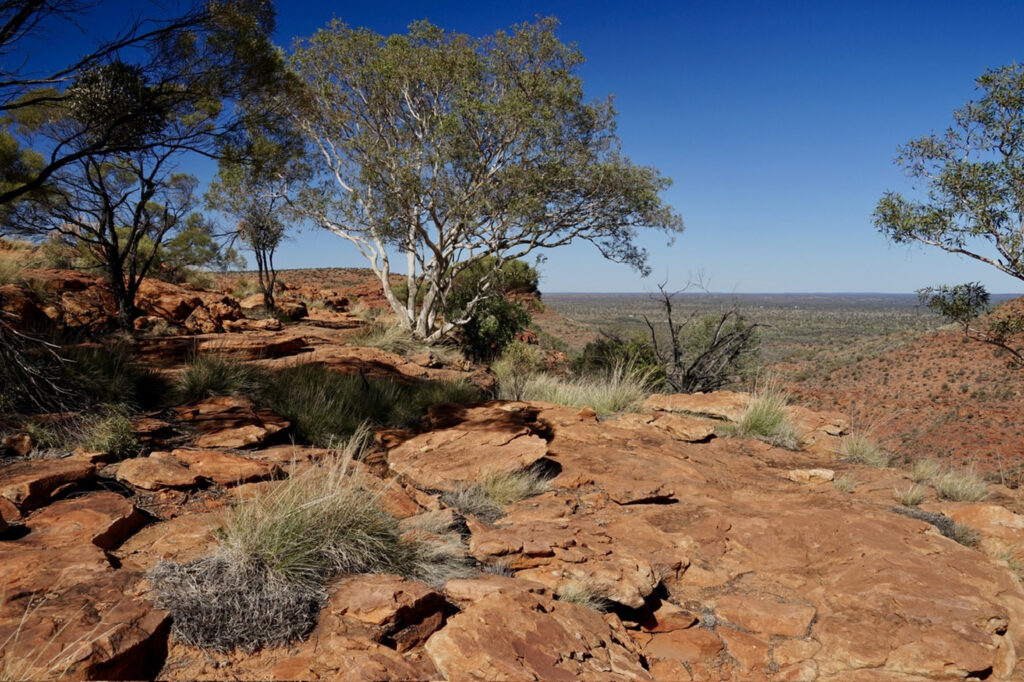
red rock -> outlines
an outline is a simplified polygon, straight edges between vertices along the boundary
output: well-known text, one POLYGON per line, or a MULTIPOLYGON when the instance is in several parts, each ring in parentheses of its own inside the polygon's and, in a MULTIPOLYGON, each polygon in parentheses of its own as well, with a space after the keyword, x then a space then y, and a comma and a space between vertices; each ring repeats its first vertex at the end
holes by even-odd
POLYGON ((664 431, 678 440, 689 442, 697 442, 705 440, 711 437, 715 431, 715 426, 702 419, 669 413, 663 413, 656 416, 652 423, 654 427, 664 431))
POLYGON ((254 319, 246 318, 236 320, 224 320, 223 325, 224 331, 229 332, 236 333, 260 331, 281 331, 284 327, 281 321, 275 318, 254 319))
POLYGON ((654 634, 649 642, 644 648, 644 653, 649 657, 660 659, 674 659, 685 662, 700 662, 717 658, 724 648, 720 639, 714 632, 701 628, 691 628, 680 630, 654 634))
POLYGON ((582 678, 604 679, 618 677, 630 679, 651 679, 641 664, 639 651, 618 619, 574 604, 556 601, 540 595, 523 593, 507 594, 497 593, 486 599, 471 603, 465 610, 451 618, 446 626, 426 641, 425 650, 446 679, 511 679, 574 680, 582 678))
POLYGON ((80 497, 58 501, 35 513, 25 523, 31 532, 21 542, 43 547, 60 547, 89 542, 105 550, 112 550, 146 523, 145 517, 123 496, 110 492, 99 492, 80 497))
POLYGON ((749 394, 726 391, 716 391, 709 393, 679 394, 666 395, 662 394, 653 394, 646 399, 644 405, 645 409, 669 412, 682 412, 698 414, 731 421, 737 421, 745 410, 750 399, 749 394))
POLYGON ((226 396, 209 398, 185 407, 176 408, 175 412, 180 420, 199 433, 194 441, 195 446, 203 449, 224 448, 231 449, 247 447, 260 444, 274 434, 288 428, 289 422, 270 410, 254 408, 252 401, 243 397, 226 396))
POLYGON ((834 480, 835 472, 830 469, 825 469, 818 468, 814 469, 794 469, 786 472, 786 478, 797 483, 812 483, 819 484, 828 483, 834 480))
POLYGON ((91 478, 97 469, 94 465, 69 458, 65 459, 45 459, 20 461, 0 468, 0 495, 16 505, 23 512, 30 511, 46 504, 54 492, 68 484, 75 483, 91 478))
POLYGON ((431 432, 406 440, 388 453, 388 463, 392 471, 412 481, 421 488, 452 490, 462 484, 481 482, 490 475, 513 472, 527 467, 547 455, 547 445, 543 439, 532 434, 519 418, 500 409, 488 406, 468 411, 466 421, 446 429, 431 432))
POLYGON ((35 446, 35 440, 30 434, 22 432, 10 435, 4 438, 0 444, 0 452, 6 451, 18 457, 26 457, 32 450, 35 446))
POLYGON ((751 673, 755 671, 763 671, 769 664, 768 655, 771 644, 767 636, 757 636, 727 627, 720 627, 715 631, 724 644, 729 656, 736 661, 739 672, 751 673))
POLYGON ((135 487, 147 490, 158 490, 164 488, 186 488, 195 486, 201 478, 200 474, 187 468, 165 454, 155 453, 155 455, 125 460, 119 463, 116 475, 117 479, 135 487))
POLYGON ((257 460, 235 454, 212 450, 178 449, 170 453, 173 458, 186 465, 191 473, 197 474, 220 485, 233 485, 271 478, 280 474, 281 470, 276 464, 257 460))
POLYGON ((215 513, 184 514, 168 521, 157 522, 144 527, 129 538, 113 553, 122 563, 124 568, 139 571, 149 570, 162 560, 184 563, 211 553, 217 547, 216 531, 223 527, 223 516, 215 513))
POLYGON ((454 603, 463 605, 477 601, 490 599, 493 595, 523 592, 541 595, 550 595, 549 590, 543 584, 520 578, 515 578, 485 574, 475 578, 460 578, 449 580, 444 587, 445 596, 454 603))
POLYGON ((717 599, 715 603, 715 612, 718 618, 739 626, 749 631, 771 635, 805 636, 816 612, 813 607, 804 605, 783 603, 772 600, 746 597, 738 595, 727 595, 717 599))
POLYGON ((355 620, 367 626, 372 637, 378 642, 387 636, 401 642, 400 651, 411 649, 424 641, 443 625, 442 609, 445 601, 440 594, 424 583, 390 575, 355 575, 343 579, 335 584, 327 605, 321 615, 320 629, 329 631, 340 629, 332 626, 332 619, 342 618, 355 620))

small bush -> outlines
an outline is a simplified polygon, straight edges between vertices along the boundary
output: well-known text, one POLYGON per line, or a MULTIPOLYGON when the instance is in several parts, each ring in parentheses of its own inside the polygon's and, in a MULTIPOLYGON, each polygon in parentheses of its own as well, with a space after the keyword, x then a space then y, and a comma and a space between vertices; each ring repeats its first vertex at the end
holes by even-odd
POLYGON ((974 472, 969 470, 961 471, 945 471, 932 478, 930 482, 935 489, 940 498, 953 501, 968 501, 975 502, 985 500, 989 495, 988 484, 974 472))
POLYGON ((126 344, 108 343, 108 344, 66 348, 60 352, 67 361, 61 364, 62 381, 84 404, 115 403, 146 410, 162 407, 171 393, 172 383, 159 373, 141 365, 130 348, 126 344))
POLYGON ((131 422, 124 408, 117 406, 108 406, 103 410, 105 414, 98 420, 88 424, 83 438, 79 445, 89 450, 105 452, 119 459, 124 459, 138 454, 140 450, 140 444, 133 432, 131 422))
POLYGON ((790 422, 785 409, 789 398, 782 392, 769 389, 752 396, 747 406, 737 423, 726 427, 724 434, 741 437, 752 437, 780 447, 794 449, 798 446, 799 436, 794 425, 790 422))
POLYGON ((530 322, 530 316, 520 304, 499 296, 479 302, 467 323, 462 326, 460 336, 460 348, 467 357, 477 361, 489 361, 501 354, 506 347, 515 340, 517 334, 526 329, 530 322))
POLYGON ((23 262, 16 258, 0 256, 0 285, 18 284, 22 284, 22 274, 25 268, 23 262))
POLYGON ((844 437, 840 443, 840 456, 845 460, 870 466, 876 468, 887 468, 891 462, 890 456, 882 450, 874 440, 864 434, 852 434, 844 437))
POLYGON ((529 380, 542 368, 542 360, 540 351, 535 347, 516 341, 507 346, 501 357, 492 364, 491 368, 498 377, 499 385, 499 393, 505 400, 523 400, 529 380))
MULTIPOLYGON (((537 373, 528 378, 522 387, 520 399, 543 401, 580 408, 589 406, 602 416, 637 408, 650 392, 650 377, 629 367, 617 366, 604 377, 583 377, 571 379, 563 379, 549 374, 537 373)), ((502 399, 514 399, 504 386, 498 395, 502 399)))
POLYGON ((912 467, 911 472, 911 478, 916 483, 920 483, 929 482, 936 477, 942 472, 942 465, 935 460, 929 459, 923 459, 915 462, 912 467))
POLYGON ((925 489, 919 485, 913 484, 905 489, 894 488, 894 499, 900 504, 904 506, 915 507, 919 505, 925 498, 925 489))
POLYGON ((601 338, 586 345, 580 354, 572 360, 571 368, 574 373, 581 376, 605 376, 617 366, 629 366, 649 375, 652 389, 661 389, 665 384, 665 370, 657 356, 654 347, 649 340, 637 335, 625 340, 613 335, 606 335, 601 338))
POLYGON ((184 402, 190 402, 216 396, 247 396, 258 400, 267 381, 267 374, 258 367, 235 360, 212 356, 204 356, 198 358, 187 366, 178 379, 176 390, 179 399, 184 402))

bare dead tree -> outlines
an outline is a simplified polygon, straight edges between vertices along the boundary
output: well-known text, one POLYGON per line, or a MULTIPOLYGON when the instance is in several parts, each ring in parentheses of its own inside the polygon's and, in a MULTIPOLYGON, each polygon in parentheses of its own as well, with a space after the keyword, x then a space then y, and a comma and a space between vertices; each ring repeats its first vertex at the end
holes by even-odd
POLYGON ((62 409, 72 396, 68 390, 61 386, 54 368, 64 361, 55 345, 24 333, 15 328, 17 320, 12 313, 0 310, 0 380, 4 385, 3 393, 0 397, 0 412, 19 411, 25 408, 45 411, 62 409), (15 400, 21 404, 4 405, 4 398, 15 400))
POLYGON ((672 299, 675 294, 666 291, 664 282, 658 285, 668 331, 667 345, 659 341, 656 324, 644 314, 655 354, 665 370, 665 379, 674 391, 688 393, 717 390, 728 384, 747 360, 757 353, 759 345, 757 329, 765 325, 748 322, 735 303, 718 313, 703 316, 696 310, 680 321, 676 320, 672 299))

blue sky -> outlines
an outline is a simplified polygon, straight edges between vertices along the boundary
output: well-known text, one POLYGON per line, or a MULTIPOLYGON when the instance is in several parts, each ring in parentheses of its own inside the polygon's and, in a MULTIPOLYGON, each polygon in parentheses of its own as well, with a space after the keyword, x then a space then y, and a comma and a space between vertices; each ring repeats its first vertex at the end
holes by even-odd
MULTIPOLYGON (((741 292, 908 292, 927 285, 979 280, 994 292, 1023 292, 1024 284, 983 265, 935 250, 892 246, 871 227, 871 212, 885 189, 907 189, 902 171, 891 163, 898 145, 949 124, 952 111, 974 96, 974 79, 984 70, 1024 59, 1024 1, 832 1, 634 2, 388 2, 278 2, 278 43, 288 47, 295 36, 308 36, 334 17, 387 34, 401 31, 421 17, 448 29, 479 35, 544 14, 559 17, 563 41, 576 42, 587 60, 580 70, 588 96, 615 95, 623 151, 639 164, 656 166, 675 183, 664 197, 684 216, 686 230, 669 249, 661 232, 643 236, 654 272, 646 281, 627 267, 602 261, 596 249, 584 244, 550 252, 542 270, 545 291, 644 291, 666 278, 676 288, 701 271, 713 290, 741 292)), ((279 251, 280 267, 362 266, 360 256, 338 236, 307 228, 279 251)))

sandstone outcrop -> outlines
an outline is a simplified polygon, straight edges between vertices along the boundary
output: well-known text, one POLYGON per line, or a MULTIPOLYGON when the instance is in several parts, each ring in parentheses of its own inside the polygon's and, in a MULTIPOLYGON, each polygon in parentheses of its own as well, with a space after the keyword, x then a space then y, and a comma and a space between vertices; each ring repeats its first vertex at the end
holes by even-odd
POLYGON ((872 469, 842 461, 820 445, 848 428, 837 415, 791 412, 802 430, 821 435, 798 451, 781 449, 758 441, 714 436, 719 420, 736 415, 744 395, 706 395, 650 400, 653 412, 598 420, 591 411, 543 403, 515 402, 433 406, 422 429, 379 434, 390 478, 379 478, 383 465, 356 462, 352 475, 417 538, 440 526, 460 529, 468 555, 488 572, 449 580, 442 588, 392 575, 350 575, 332 581, 317 626, 307 640, 250 654, 200 651, 173 639, 167 614, 154 608, 145 572, 161 561, 187 562, 215 552, 226 506, 278 486, 289 471, 303 470, 329 454, 320 448, 266 443, 281 419, 237 398, 206 400, 136 425, 154 435, 170 428, 191 441, 99 469, 86 454, 51 460, 27 460, 0 467, 0 548, 7 587, 0 617, 3 664, 35 665, 26 672, 46 678, 56 671, 32 661, 30 643, 44 643, 69 679, 159 675, 163 679, 470 679, 853 680, 1017 679, 1024 670, 1024 590, 1008 563, 1024 549, 1024 524, 1014 492, 997 486, 986 503, 941 503, 931 494, 921 508, 971 527, 982 536, 977 549, 958 545, 929 523, 894 512, 892 490, 909 486, 910 476, 896 469, 872 469), (451 506, 444 494, 491 476, 529 468, 548 477, 548 490, 504 507, 504 515, 488 523, 451 506), (831 485, 840 475, 860 483, 849 493, 831 485), (164 495, 170 512, 156 517, 145 514, 164 495), (92 490, 116 474, 120 492, 92 490), (221 433, 219 447, 199 446, 198 438, 221 433), (268 432, 252 440, 245 429, 258 424, 268 432))

